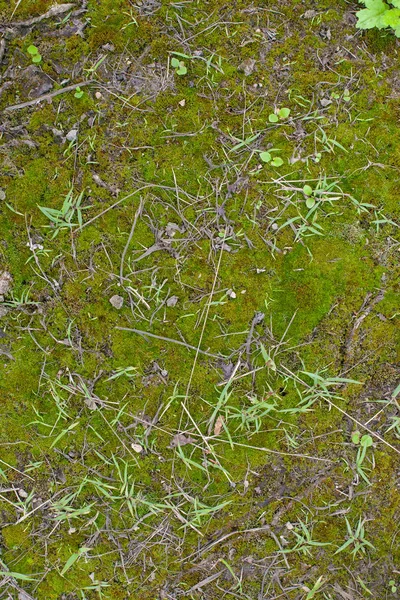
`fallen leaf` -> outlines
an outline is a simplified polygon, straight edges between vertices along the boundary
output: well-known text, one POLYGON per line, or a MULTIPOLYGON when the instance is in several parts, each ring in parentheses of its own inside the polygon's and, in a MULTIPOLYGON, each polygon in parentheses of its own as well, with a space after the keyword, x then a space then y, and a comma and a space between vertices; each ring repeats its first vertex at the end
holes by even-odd
POLYGON ((223 427, 224 421, 224 417, 221 415, 219 415, 216 420, 214 428, 214 435, 216 435, 216 436, 220 434, 223 427))
POLYGON ((192 444, 196 442, 196 440, 184 434, 176 434, 173 438, 171 442, 170 447, 174 448, 178 446, 183 446, 188 444, 192 444))

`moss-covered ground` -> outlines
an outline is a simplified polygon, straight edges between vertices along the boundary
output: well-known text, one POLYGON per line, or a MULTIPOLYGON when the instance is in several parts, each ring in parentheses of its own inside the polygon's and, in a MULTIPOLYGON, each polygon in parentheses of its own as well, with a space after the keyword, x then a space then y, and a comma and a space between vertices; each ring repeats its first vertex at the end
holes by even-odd
POLYGON ((358 32, 355 26, 356 3, 342 1, 246 0, 76 0, 61 8, 50 0, 0 0, 0 316, 0 598, 48 600, 102 599, 323 599, 396 598, 400 587, 399 520, 400 516, 399 257, 400 81, 398 40, 387 31, 358 32), (33 45, 42 57, 35 64, 33 45))

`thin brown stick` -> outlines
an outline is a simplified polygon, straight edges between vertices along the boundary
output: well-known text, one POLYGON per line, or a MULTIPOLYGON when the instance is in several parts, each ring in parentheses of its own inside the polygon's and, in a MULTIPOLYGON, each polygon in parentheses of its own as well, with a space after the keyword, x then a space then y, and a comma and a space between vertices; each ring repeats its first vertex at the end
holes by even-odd
POLYGON ((127 331, 136 333, 144 337, 149 337, 183 346, 189 349, 210 357, 219 359, 224 357, 221 355, 214 354, 206 351, 202 350, 197 347, 182 341, 154 334, 144 331, 133 328, 130 328, 117 326, 115 329, 123 331, 127 331))
POLYGON ((123 285, 124 278, 123 274, 124 264, 125 258, 135 230, 136 228, 137 222, 142 212, 143 206, 143 197, 140 200, 139 206, 135 214, 130 233, 128 239, 121 256, 120 273, 120 283, 122 287, 123 285))
POLYGON ((9 112, 18 110, 41 103, 41 102, 50 100, 55 97, 62 94, 72 91, 78 88, 84 87, 96 83, 95 79, 77 83, 55 91, 43 95, 39 97, 32 100, 7 107, 4 110, 4 112, 9 112))

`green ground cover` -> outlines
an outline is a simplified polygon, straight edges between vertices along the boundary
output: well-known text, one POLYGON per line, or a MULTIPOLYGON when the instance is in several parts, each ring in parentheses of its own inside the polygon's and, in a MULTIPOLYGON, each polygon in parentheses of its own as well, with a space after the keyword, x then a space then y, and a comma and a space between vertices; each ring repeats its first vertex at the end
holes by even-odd
POLYGON ((399 375, 399 100, 400 93, 399 42, 391 31, 356 30, 357 3, 280 0, 276 3, 210 0, 83 0, 55 6, 51 0, 0 0, 0 339, 0 598, 50 600, 101 599, 322 599, 397 598, 400 579, 399 515, 400 394, 399 375))

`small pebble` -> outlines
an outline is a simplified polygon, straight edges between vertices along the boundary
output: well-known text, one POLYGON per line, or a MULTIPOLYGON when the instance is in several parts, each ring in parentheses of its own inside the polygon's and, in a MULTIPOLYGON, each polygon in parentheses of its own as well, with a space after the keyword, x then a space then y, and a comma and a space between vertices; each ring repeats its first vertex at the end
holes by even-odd
POLYGON ((76 140, 78 134, 78 130, 74 129, 72 129, 67 133, 66 138, 67 141, 71 142, 76 140))
POLYGON ((112 306, 118 310, 122 308, 124 301, 123 297, 122 297, 118 295, 113 295, 109 300, 112 306))
POLYGON ((168 307, 174 307, 177 303, 179 300, 180 299, 176 296, 171 296, 167 301, 166 303, 168 307))

